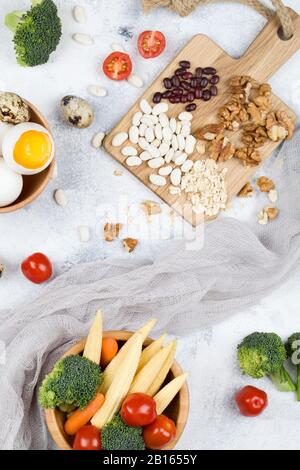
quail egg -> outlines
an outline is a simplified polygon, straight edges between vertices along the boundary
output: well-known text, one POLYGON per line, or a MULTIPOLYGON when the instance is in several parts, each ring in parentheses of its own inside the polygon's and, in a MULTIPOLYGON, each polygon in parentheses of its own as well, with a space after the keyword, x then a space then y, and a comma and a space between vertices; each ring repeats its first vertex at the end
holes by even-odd
POLYGON ((92 108, 88 102, 81 98, 69 95, 62 98, 61 103, 61 108, 63 113, 66 120, 75 127, 80 128, 85 128, 89 127, 92 123, 94 118, 94 113, 92 108))
POLYGON ((30 117, 30 113, 28 105, 26 104, 20 96, 14 93, 6 92, 2 92, 4 93, 0 93, 0 120, 4 122, 12 123, 13 124, 17 124, 29 121, 30 117))
POLYGON ((0 207, 5 207, 11 204, 17 200, 22 191, 23 185, 23 179, 21 175, 14 172, 9 167, 1 157, 0 159, 0 207))
POLYGON ((2 151, 3 157, 7 165, 15 172, 22 175, 33 175, 39 173, 49 166, 54 156, 55 148, 53 139, 49 131, 42 126, 38 124, 30 122, 31 123, 22 123, 12 127, 4 135, 2 146, 2 151))

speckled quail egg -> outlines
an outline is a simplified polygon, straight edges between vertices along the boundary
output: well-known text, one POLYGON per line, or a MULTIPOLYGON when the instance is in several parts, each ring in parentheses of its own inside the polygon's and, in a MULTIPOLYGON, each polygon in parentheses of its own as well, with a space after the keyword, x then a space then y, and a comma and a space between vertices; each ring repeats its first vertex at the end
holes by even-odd
POLYGON ((54 157, 55 149, 53 138, 47 129, 38 124, 30 122, 31 123, 23 123, 12 127, 5 133, 2 145, 2 151, 4 160, 11 170, 19 174, 26 175, 33 175, 39 173, 49 166, 54 157))
POLYGON ((10 128, 14 126, 13 125, 5 122, 0 121, 0 158, 2 155, 2 145, 4 138, 5 135, 10 128))
POLYGON ((4 93, 0 93, 0 120, 4 122, 12 123, 13 124, 17 124, 29 121, 30 117, 30 111, 28 106, 21 97, 14 93, 6 92, 2 92, 4 93))
POLYGON ((80 128, 85 128, 89 127, 92 123, 94 118, 94 113, 92 108, 89 103, 85 100, 75 96, 69 95, 62 98, 61 103, 61 108, 63 113, 66 120, 75 127, 80 128))
POLYGON ((23 180, 22 176, 12 171, 2 158, 0 158, 0 207, 5 207, 11 204, 17 200, 22 191, 23 185, 23 180))

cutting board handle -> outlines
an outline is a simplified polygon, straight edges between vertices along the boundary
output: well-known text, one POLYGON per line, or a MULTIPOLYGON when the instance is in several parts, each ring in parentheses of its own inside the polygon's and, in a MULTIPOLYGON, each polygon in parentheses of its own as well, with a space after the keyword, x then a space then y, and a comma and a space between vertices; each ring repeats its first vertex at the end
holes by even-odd
POLYGON ((259 34, 243 56, 238 62, 237 68, 238 74, 245 74, 250 75, 259 81, 267 81, 296 51, 300 49, 300 16, 294 10, 289 9, 293 20, 294 30, 294 36, 288 40, 280 39, 280 25, 277 14, 270 20, 259 34))

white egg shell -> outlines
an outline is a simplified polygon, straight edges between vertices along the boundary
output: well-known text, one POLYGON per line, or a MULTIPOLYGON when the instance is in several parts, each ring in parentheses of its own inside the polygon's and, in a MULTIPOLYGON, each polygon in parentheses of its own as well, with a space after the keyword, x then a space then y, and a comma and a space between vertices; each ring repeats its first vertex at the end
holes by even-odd
POLYGON ((2 145, 4 138, 5 135, 9 129, 13 127, 13 124, 8 124, 10 123, 2 122, 0 119, 0 156, 2 156, 2 145))
POLYGON ((17 200, 22 191, 23 185, 23 180, 22 176, 12 171, 2 158, 0 158, 0 207, 5 207, 11 204, 17 200))
POLYGON ((3 157, 8 166, 15 172, 21 175, 33 175, 41 172, 49 166, 52 161, 54 157, 55 151, 55 147, 53 139, 51 135, 47 129, 40 125, 32 122, 16 124, 5 133, 3 141, 2 146, 3 157), (47 134, 50 138, 52 145, 52 152, 51 156, 45 165, 38 169, 31 169, 25 168, 16 162, 13 157, 15 143, 17 142, 22 134, 31 130, 35 130, 47 134))

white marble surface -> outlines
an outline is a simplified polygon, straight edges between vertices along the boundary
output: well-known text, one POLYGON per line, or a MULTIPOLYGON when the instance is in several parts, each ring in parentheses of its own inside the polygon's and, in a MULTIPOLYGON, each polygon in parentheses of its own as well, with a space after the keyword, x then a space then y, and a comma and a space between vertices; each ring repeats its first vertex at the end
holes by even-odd
MULTIPOLYGON (((210 5, 195 11, 190 17, 182 19, 165 10, 156 11, 147 16, 142 15, 139 0, 76 0, 57 0, 64 26, 64 35, 60 46, 47 65, 33 69, 23 69, 15 64, 9 32, 0 26, 0 88, 16 92, 33 102, 44 113, 51 123, 57 145, 59 176, 35 203, 18 213, 0 215, 0 258, 8 269, 0 285, 0 307, 12 307, 38 296, 39 288, 28 283, 19 272, 20 261, 33 251, 43 251, 52 258, 57 274, 78 262, 114 256, 126 256, 119 245, 109 246, 101 240, 101 204, 107 202, 115 208, 118 194, 127 204, 136 204, 153 195, 128 173, 118 178, 112 174, 119 166, 102 151, 94 151, 89 143, 96 130, 109 130, 126 111, 141 92, 125 83, 117 84, 105 79, 100 70, 101 61, 110 51, 111 43, 120 43, 133 55, 135 71, 142 76, 146 86, 193 34, 201 32, 207 34, 233 56, 241 55, 264 24, 264 19, 243 5, 210 5), (58 107, 59 100, 63 95, 72 93, 88 98, 87 85, 97 83, 108 88, 108 97, 97 99, 90 98, 96 110, 96 120, 92 127, 85 131, 74 130, 62 121, 58 107), (145 61, 138 57, 135 46, 136 35, 142 30, 154 27, 165 32, 168 42, 167 51, 155 61, 145 61), (78 25, 72 20, 71 9, 74 4, 86 4, 89 20, 88 25, 78 25), (70 34, 80 31, 92 33, 96 44, 87 48, 74 43, 70 34), (70 201, 66 209, 56 206, 52 199, 53 190, 60 187, 65 190, 70 201), (86 245, 79 242, 77 230, 80 224, 90 225, 93 238, 86 245), (117 33, 120 27, 129 27, 135 37, 127 41, 117 33)), ((199 332, 180 340, 179 358, 185 368, 190 370, 191 416, 187 429, 177 448, 186 449, 287 449, 299 448, 296 423, 300 417, 300 409, 292 395, 277 393, 267 381, 258 384, 269 392, 270 406, 263 416, 254 420, 242 418, 237 412, 232 401, 234 390, 251 381, 242 377, 237 368, 234 349, 243 336, 255 330, 275 331, 285 337, 300 327, 298 308, 300 301, 299 284, 300 272, 287 283, 250 311, 242 313, 210 330, 199 332)), ((276 93, 300 114, 299 52, 270 81, 276 93)), ((154 253, 168 243, 169 234, 163 230, 162 239, 144 240, 134 255, 152 258, 154 253)), ((230 214, 247 220, 256 211, 255 200, 245 203, 235 202, 230 214)), ((8 11, 21 8, 25 0, 2 0, 0 8, 1 17, 8 11)), ((299 0, 285 0, 287 4, 300 13, 299 0)))

